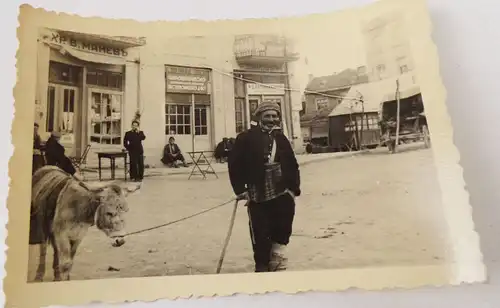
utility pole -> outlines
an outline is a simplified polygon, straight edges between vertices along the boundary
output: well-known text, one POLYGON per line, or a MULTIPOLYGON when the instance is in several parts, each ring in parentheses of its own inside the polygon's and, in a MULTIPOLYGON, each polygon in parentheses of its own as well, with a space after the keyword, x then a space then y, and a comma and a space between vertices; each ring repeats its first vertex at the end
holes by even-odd
POLYGON ((363 145, 363 141, 364 123, 365 115, 364 102, 364 98, 362 94, 358 91, 357 91, 360 96, 359 100, 355 102, 357 103, 355 104, 360 103, 361 105, 361 120, 360 122, 361 124, 359 136, 359 150, 362 150, 363 145))
POLYGON ((397 105, 396 124, 396 135, 394 148, 394 152, 398 151, 397 150, 397 146, 399 145, 400 122, 400 86, 399 79, 397 79, 396 82, 396 99, 397 105))

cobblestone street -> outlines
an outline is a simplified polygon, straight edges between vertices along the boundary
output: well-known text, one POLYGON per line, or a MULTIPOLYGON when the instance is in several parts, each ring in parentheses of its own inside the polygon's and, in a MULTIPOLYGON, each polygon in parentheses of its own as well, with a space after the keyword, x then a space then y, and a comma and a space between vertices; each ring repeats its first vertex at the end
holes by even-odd
MULTIPOLYGON (((440 191, 431 151, 412 145, 412 149, 391 155, 382 149, 356 156, 324 160, 301 166, 303 195, 298 198, 294 231, 288 250, 289 270, 302 270, 393 265, 427 265, 445 262, 445 250, 446 224, 442 212, 440 191)), ((214 273, 227 229, 233 205, 229 204, 224 207, 171 226, 128 237, 125 245, 119 248, 111 247, 109 238, 95 228, 90 229, 78 251, 72 273, 72 280, 85 279, 191 274, 210 274, 214 273)), ((129 197, 130 211, 127 216, 128 232, 157 225, 187 216, 229 200, 233 197, 227 173, 219 173, 219 180, 211 176, 205 181, 199 177, 188 180, 187 174, 147 177, 139 193, 129 197)), ((241 206, 238 210, 236 222, 223 267, 223 272, 249 272, 253 270, 251 243, 248 228, 248 220, 245 207, 241 206)), ((38 247, 30 247, 29 281, 34 277, 38 247)), ((52 252, 49 248, 46 282, 52 279, 52 252)))

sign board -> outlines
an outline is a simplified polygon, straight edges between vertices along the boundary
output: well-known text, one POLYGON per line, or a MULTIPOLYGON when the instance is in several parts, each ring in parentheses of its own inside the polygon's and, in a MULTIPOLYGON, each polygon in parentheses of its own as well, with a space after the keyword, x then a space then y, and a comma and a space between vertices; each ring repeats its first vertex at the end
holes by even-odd
POLYGON ((205 94, 209 94, 209 76, 210 72, 208 69, 192 68, 171 67, 167 67, 166 76, 166 82, 167 92, 172 93, 184 93, 205 94))
POLYGON ((128 53, 125 49, 102 45, 87 41, 77 40, 71 37, 61 35, 53 31, 51 34, 43 37, 46 41, 50 43, 54 43, 58 45, 66 45, 78 50, 105 55, 115 56, 120 57, 127 57, 128 53))
POLYGON ((285 93, 285 85, 283 84, 263 84, 251 83, 247 83, 247 94, 250 95, 284 95, 285 93))
POLYGON ((327 108, 329 103, 329 102, 328 98, 324 97, 320 98, 316 98, 315 100, 316 108, 318 111, 324 108, 327 108))

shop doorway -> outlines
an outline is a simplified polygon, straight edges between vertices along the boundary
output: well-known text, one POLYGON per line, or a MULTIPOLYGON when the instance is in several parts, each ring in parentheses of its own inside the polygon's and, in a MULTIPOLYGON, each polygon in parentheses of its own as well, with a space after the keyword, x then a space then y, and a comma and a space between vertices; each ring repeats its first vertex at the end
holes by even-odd
POLYGON ((249 112, 251 116, 251 120, 256 121, 258 120, 254 117, 254 113, 258 106, 263 102, 270 102, 278 104, 280 106, 281 114, 281 118, 284 131, 286 131, 286 127, 287 121, 286 114, 284 109, 283 98, 282 96, 274 96, 261 95, 257 96, 249 96, 248 100, 249 104, 249 112))
POLYGON ((78 87, 55 84, 49 84, 48 88, 47 111, 47 132, 58 131, 61 133, 60 143, 65 149, 65 154, 68 156, 76 156, 80 150, 77 143, 76 136, 81 131, 80 122, 81 115, 80 113, 81 107, 80 92, 78 87))
POLYGON ((249 96, 248 101, 249 102, 248 104, 250 119, 250 121, 253 121, 257 122, 257 118, 254 115, 254 113, 258 106, 260 105, 261 101, 261 97, 259 96, 249 96))
POLYGON ((211 141, 211 134, 210 127, 211 129, 210 120, 210 106, 204 105, 195 106, 194 115, 195 115, 194 128, 195 145, 196 149, 207 150, 213 150, 213 145, 211 141))

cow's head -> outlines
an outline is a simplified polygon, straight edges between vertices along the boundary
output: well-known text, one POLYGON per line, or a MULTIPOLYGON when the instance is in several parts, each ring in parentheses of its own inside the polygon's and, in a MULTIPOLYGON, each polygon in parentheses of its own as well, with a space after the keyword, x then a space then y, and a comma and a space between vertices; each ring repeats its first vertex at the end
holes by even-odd
POLYGON ((97 210, 95 219, 97 228, 104 232, 109 237, 113 240, 113 246, 120 246, 125 243, 124 236, 126 234, 124 214, 129 210, 126 198, 128 194, 138 190, 139 186, 138 185, 135 189, 125 188, 116 183, 112 183, 103 187, 100 191, 96 193, 100 201, 97 210))

